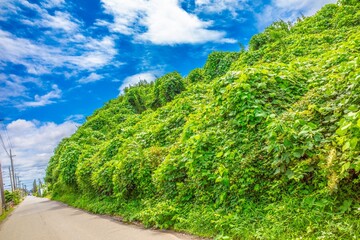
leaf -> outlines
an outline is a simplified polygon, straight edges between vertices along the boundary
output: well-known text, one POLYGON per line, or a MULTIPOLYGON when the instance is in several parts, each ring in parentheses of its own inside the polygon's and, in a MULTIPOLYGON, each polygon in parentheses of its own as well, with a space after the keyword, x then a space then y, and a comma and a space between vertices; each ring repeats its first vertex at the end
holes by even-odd
POLYGON ((345 135, 347 131, 345 130, 343 130, 340 128, 336 130, 336 134, 340 136, 344 136, 345 135))
POLYGON ((311 129, 313 130, 317 128, 318 126, 315 124, 311 122, 309 122, 308 125, 310 128, 311 129))
POLYGON ((351 122, 346 125, 342 127, 341 126, 341 130, 345 131, 346 130, 353 124, 351 122))
POLYGON ((350 111, 357 111, 358 107, 359 106, 353 105, 352 105, 347 109, 350 111))
POLYGON ((222 177, 220 176, 216 178, 215 182, 217 183, 222 182, 222 177))
POLYGON ((302 149, 298 149, 300 148, 296 149, 293 153, 293 156, 296 158, 301 158, 304 154, 304 150, 302 149))
POLYGON ((216 154, 216 157, 219 158, 223 156, 223 152, 220 152, 216 154))
POLYGON ((345 200, 340 208, 339 208, 342 213, 348 212, 350 209, 352 202, 352 200, 350 199, 346 200, 345 200))
POLYGON ((223 182, 224 185, 228 187, 230 186, 230 181, 228 177, 224 177, 222 182, 223 182))
POLYGON ((345 143, 342 148, 342 151, 345 151, 350 148, 350 142, 349 141, 345 143))
POLYGON ((274 174, 275 175, 279 174, 281 171, 282 170, 278 167, 277 169, 276 167, 276 170, 274 174))
POLYGON ((352 138, 350 141, 350 146, 351 150, 355 150, 358 143, 358 138, 354 137, 356 138, 352 138))
POLYGON ((291 141, 290 141, 287 139, 285 139, 284 142, 284 146, 287 147, 291 147, 292 145, 291 141))
POLYGON ((286 172, 286 176, 290 179, 292 179, 294 176, 294 172, 290 170, 287 170, 286 172))
POLYGON ((341 170, 341 174, 342 174, 349 169, 351 165, 350 162, 346 162, 343 166, 342 164, 341 170))
POLYGON ((227 196, 227 194, 228 193, 224 192, 220 195, 219 201, 220 199, 220 203, 223 203, 227 196))

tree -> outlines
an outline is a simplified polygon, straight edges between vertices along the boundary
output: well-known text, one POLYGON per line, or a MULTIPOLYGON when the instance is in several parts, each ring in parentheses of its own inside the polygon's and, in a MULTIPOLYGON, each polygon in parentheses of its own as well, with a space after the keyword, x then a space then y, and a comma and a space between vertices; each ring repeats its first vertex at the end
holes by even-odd
POLYGON ((37 196, 37 194, 38 188, 37 183, 35 178, 33 182, 32 194, 35 196, 37 196))
POLYGON ((152 104, 152 108, 157 108, 164 105, 168 102, 172 101, 175 97, 177 95, 181 93, 185 89, 182 77, 181 76, 178 72, 174 72, 167 74, 160 78, 156 80, 154 88, 154 93, 155 99, 152 104))

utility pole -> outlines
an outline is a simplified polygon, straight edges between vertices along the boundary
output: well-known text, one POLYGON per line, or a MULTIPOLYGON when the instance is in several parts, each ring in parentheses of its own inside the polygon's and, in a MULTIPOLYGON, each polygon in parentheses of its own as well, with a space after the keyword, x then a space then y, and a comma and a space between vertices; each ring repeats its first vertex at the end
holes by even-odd
POLYGON ((16 190, 18 188, 17 175, 15 172, 13 179, 14 183, 14 189, 16 190))
POLYGON ((14 155, 12 155, 12 152, 10 148, 10 153, 11 167, 12 176, 14 185, 14 191, 16 188, 16 183, 14 169, 13 159, 14 155))
POLYGON ((14 185, 13 181, 12 174, 10 166, 9 167, 9 174, 10 178, 11 188, 12 192, 14 192, 14 185))
POLYGON ((18 182, 17 183, 18 189, 21 189, 21 183, 20 178, 21 177, 17 176, 17 180, 18 182))
POLYGON ((0 196, 1 194, 0 199, 0 215, 2 215, 3 211, 5 208, 5 199, 4 190, 3 179, 2 172, 1 161, 0 164, 0 196))

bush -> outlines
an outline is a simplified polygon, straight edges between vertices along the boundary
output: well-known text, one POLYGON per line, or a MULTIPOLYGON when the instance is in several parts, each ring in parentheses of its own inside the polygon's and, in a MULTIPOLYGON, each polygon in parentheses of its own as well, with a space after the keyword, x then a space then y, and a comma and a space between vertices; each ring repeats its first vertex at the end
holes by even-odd
POLYGON ((17 190, 13 192, 11 192, 7 190, 5 190, 5 203, 11 203, 11 202, 15 205, 19 204, 21 199, 21 194, 19 190, 17 190))

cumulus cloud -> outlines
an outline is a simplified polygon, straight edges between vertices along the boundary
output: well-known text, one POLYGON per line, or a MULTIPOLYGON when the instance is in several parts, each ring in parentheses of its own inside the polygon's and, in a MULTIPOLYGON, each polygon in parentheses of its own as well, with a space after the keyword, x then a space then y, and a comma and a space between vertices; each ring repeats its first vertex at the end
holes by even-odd
POLYGON ((301 15, 308 16, 315 14, 322 7, 326 4, 331 3, 336 3, 338 0, 320 0, 316 1, 308 0, 272 0, 271 4, 266 6, 263 11, 256 15, 258 28, 261 30, 275 21, 281 20, 293 22, 301 15))
POLYGON ((148 82, 151 82, 155 80, 160 73, 161 72, 155 71, 150 71, 148 72, 144 72, 130 76, 126 77, 119 88, 119 89, 121 95, 124 91, 126 87, 132 86, 136 84, 142 80, 144 80, 148 82))
POLYGON ((185 44, 184 43, 192 44, 210 42, 221 42, 232 43, 236 40, 226 38, 226 33, 222 31, 208 29, 214 24, 208 21, 203 21, 193 14, 190 14, 180 7, 178 0, 135 0, 131 1, 123 0, 102 0, 106 12, 114 16, 114 23, 109 25, 110 29, 114 32, 118 32, 127 35, 134 36, 134 40, 149 42, 160 45, 185 44))
POLYGON ((35 94, 34 101, 26 102, 24 102, 18 106, 18 108, 37 107, 45 106, 56 102, 55 99, 60 99, 62 94, 62 92, 58 87, 56 84, 52 85, 52 91, 46 94, 41 96, 35 94))
MULTIPOLYGON (((15 170, 23 183, 27 184, 28 190, 31 186, 33 179, 43 178, 45 174, 45 170, 48 162, 53 153, 54 149, 63 138, 68 137, 74 133, 77 129, 76 122, 69 121, 59 124, 48 122, 42 123, 35 120, 29 121, 21 119, 18 119, 5 126, 13 147, 12 151, 15 156, 14 159, 15 170)), ((4 151, 0 151, 0 155, 2 162, 3 170, 5 171, 10 164, 10 162, 4 151)), ((8 189, 9 182, 8 178, 4 178, 7 187, 8 189)), ((1 131, 2 135, 4 136, 4 131, 1 131)))

